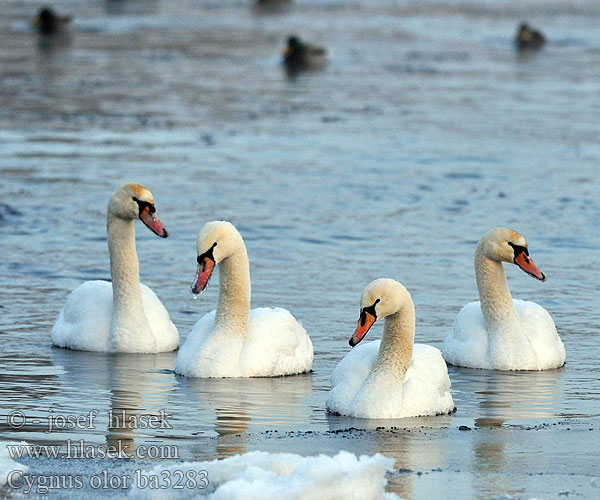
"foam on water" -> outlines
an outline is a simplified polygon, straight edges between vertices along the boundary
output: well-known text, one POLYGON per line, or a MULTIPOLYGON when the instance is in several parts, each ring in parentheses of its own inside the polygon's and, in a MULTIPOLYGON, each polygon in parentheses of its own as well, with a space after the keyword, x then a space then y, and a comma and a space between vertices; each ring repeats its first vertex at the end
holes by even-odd
POLYGON ((400 500, 396 494, 385 493, 386 473, 393 470, 393 460, 380 455, 358 457, 353 454, 343 451, 332 457, 324 455, 305 457, 288 453, 277 453, 273 454, 257 451, 220 460, 179 464, 168 467, 160 466, 148 471, 142 471, 141 476, 158 478, 158 486, 152 489, 133 487, 129 494, 131 499, 186 499, 191 498, 217 500, 306 500, 318 498, 322 500, 335 500, 341 498, 352 500, 400 500), (170 478, 183 475, 182 488, 170 478))

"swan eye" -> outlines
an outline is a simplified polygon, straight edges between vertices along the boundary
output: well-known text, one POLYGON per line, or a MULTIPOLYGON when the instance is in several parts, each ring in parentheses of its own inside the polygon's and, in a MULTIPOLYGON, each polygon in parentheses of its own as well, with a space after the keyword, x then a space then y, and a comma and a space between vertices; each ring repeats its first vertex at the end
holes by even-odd
POLYGON ((512 247, 514 251, 514 259, 516 259, 519 255, 524 254, 523 258, 525 262, 529 264, 530 263, 530 259, 528 258, 529 254, 527 247, 514 244, 512 242, 508 242, 508 245, 512 247))
POLYGON ((139 199, 135 197, 131 198, 138 204, 139 214, 141 215, 142 212, 147 208, 151 214, 155 213, 156 211, 154 204, 139 199))
POLYGON ((213 253, 214 248, 217 246, 217 242, 214 242, 212 246, 207 251, 202 254, 197 256, 197 262, 198 264, 203 266, 202 272, 203 271, 204 271, 206 264, 206 257, 214 262, 215 260, 213 253))
POLYGON ((380 302, 380 299, 376 299, 376 301, 370 306, 363 308, 360 315, 361 326, 364 326, 366 319, 366 314, 370 314, 372 316, 376 319, 377 319, 376 308, 375 310, 376 304, 380 302))

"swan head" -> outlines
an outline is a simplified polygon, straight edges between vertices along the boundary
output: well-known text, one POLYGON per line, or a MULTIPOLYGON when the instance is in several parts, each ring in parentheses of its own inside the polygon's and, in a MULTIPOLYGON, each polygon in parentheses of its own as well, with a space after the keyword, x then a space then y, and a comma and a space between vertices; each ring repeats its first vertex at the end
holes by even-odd
POLYGON ((360 304, 361 309, 360 316, 357 327, 349 342, 350 346, 354 347, 362 340, 372 326, 377 320, 396 313, 401 309, 407 297, 411 297, 409 293, 403 285, 397 281, 387 278, 380 278, 375 280, 365 287, 362 294, 360 304))
POLYGON ((134 220, 139 219, 153 232, 159 236, 164 238, 168 237, 169 233, 157 216, 152 193, 145 187, 134 183, 131 183, 120 186, 110 199, 108 209, 108 213, 123 220, 134 220))
POLYGON ((546 279, 544 273, 539 270, 529 255, 528 245, 524 237, 516 231, 506 228, 496 228, 489 231, 480 241, 477 250, 483 252, 486 257, 497 262, 506 262, 515 264, 530 276, 542 281, 546 279))
POLYGON ((206 288, 215 266, 226 259, 237 251, 241 247, 243 247, 243 238, 232 223, 225 221, 213 221, 205 224, 198 235, 197 242, 197 259, 198 267, 195 280, 192 286, 192 291, 195 295, 201 292, 206 288))

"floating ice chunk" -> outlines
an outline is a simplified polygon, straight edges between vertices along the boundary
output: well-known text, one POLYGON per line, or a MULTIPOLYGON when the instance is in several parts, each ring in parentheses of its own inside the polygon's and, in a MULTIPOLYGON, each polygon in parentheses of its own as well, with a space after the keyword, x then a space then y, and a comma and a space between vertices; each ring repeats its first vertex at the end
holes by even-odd
POLYGON ((0 486, 3 486, 7 482, 9 474, 13 471, 20 471, 24 473, 28 470, 28 467, 15 461, 10 457, 9 450, 7 449, 7 445, 12 446, 28 446, 27 442, 21 441, 23 442, 0 442, 0 486))
POLYGON ((387 481, 384 474, 393 470, 394 460, 379 454, 359 457, 349 452, 341 451, 333 457, 324 455, 305 457, 294 454, 255 451, 221 460, 182 463, 165 467, 159 466, 149 471, 140 472, 142 483, 154 477, 157 482, 153 488, 142 488, 135 481, 129 494, 129 498, 142 500, 153 499, 167 500, 176 499, 230 500, 336 500, 340 498, 347 500, 399 500, 398 496, 384 491, 387 481), (184 477, 177 486, 186 485, 186 478, 195 478, 183 489, 175 489, 176 479, 184 477), (199 489, 201 477, 206 477, 208 484, 205 488, 199 489), (167 480, 171 480, 171 488, 166 488, 167 480))

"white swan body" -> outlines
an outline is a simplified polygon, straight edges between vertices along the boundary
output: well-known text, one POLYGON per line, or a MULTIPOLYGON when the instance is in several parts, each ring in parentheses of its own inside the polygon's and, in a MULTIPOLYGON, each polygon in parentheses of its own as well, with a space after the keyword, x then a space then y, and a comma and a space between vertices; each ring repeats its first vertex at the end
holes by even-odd
POLYGON ((396 418, 414 416, 433 415, 451 412, 455 406, 450 394, 450 384, 446 365, 439 350, 432 346, 421 344, 414 344, 412 358, 403 381, 393 377, 378 377, 366 382, 375 365, 381 345, 381 339, 357 347, 350 351, 337 366, 331 378, 332 389, 327 402, 328 411, 345 415, 366 418, 396 418))
POLYGON ((314 354, 312 343, 305 330, 286 309, 261 308, 250 310, 250 281, 249 266, 246 248, 238 231, 228 222, 217 221, 207 223, 199 234, 197 247, 199 268, 193 290, 197 294, 205 288, 215 266, 219 263, 220 279, 220 294, 218 309, 203 316, 195 325, 178 354, 175 370, 178 374, 193 377, 213 378, 222 377, 267 377, 303 373, 311 370, 314 354))
POLYGON ((365 288, 361 301, 361 317, 357 329, 350 342, 353 346, 362 339, 377 318, 386 317, 384 339, 356 347, 346 355, 334 370, 331 380, 332 388, 326 403, 328 411, 344 415, 363 418, 398 418, 441 414, 453 411, 454 404, 450 391, 450 381, 445 363, 439 350, 431 346, 414 343, 415 323, 414 305, 408 291, 398 282, 388 279, 377 279, 365 288))
POLYGON ((544 281, 545 277, 533 263, 528 254, 527 243, 519 233, 505 228, 497 228, 487 233, 479 242, 475 256, 475 265, 480 301, 469 303, 463 307, 446 336, 443 352, 445 360, 451 364, 465 367, 502 370, 543 370, 561 367, 565 361, 565 349, 550 315, 544 308, 533 302, 513 299, 508 288, 502 262, 515 263, 530 275, 544 281))
MULTIPOLYGON (((103 280, 96 280, 83 283, 71 292, 52 330, 53 345, 78 350, 104 352, 114 352, 110 334, 113 311, 113 289, 111 283, 103 280)), ((142 348, 138 341, 138 336, 135 330, 126 336, 131 342, 130 347, 121 352, 164 352, 176 350, 178 343, 178 333, 171 321, 168 312, 153 291, 145 285, 140 283, 141 296, 144 313, 149 324, 154 325, 151 330, 163 331, 162 335, 154 337, 155 343, 150 343, 150 348, 142 348)))
POLYGON ((224 343, 219 337, 214 335, 216 311, 209 312, 197 322, 178 354, 176 372, 187 376, 208 378, 213 377, 266 377, 301 373, 311 370, 313 354, 312 344, 304 329, 287 310, 280 308, 257 308, 251 310, 246 338, 241 346, 237 343, 224 343))
POLYGON ((89 351, 151 353, 171 351, 176 349, 179 343, 179 335, 166 310, 153 291, 139 282, 139 268, 135 246, 135 232, 133 221, 139 217, 153 232, 162 237, 168 236, 166 229, 155 215, 152 195, 145 187, 135 184, 126 184, 116 191, 109 204, 107 223, 112 283, 98 280, 85 282, 71 292, 52 329, 51 336, 53 344, 59 347, 89 351))

